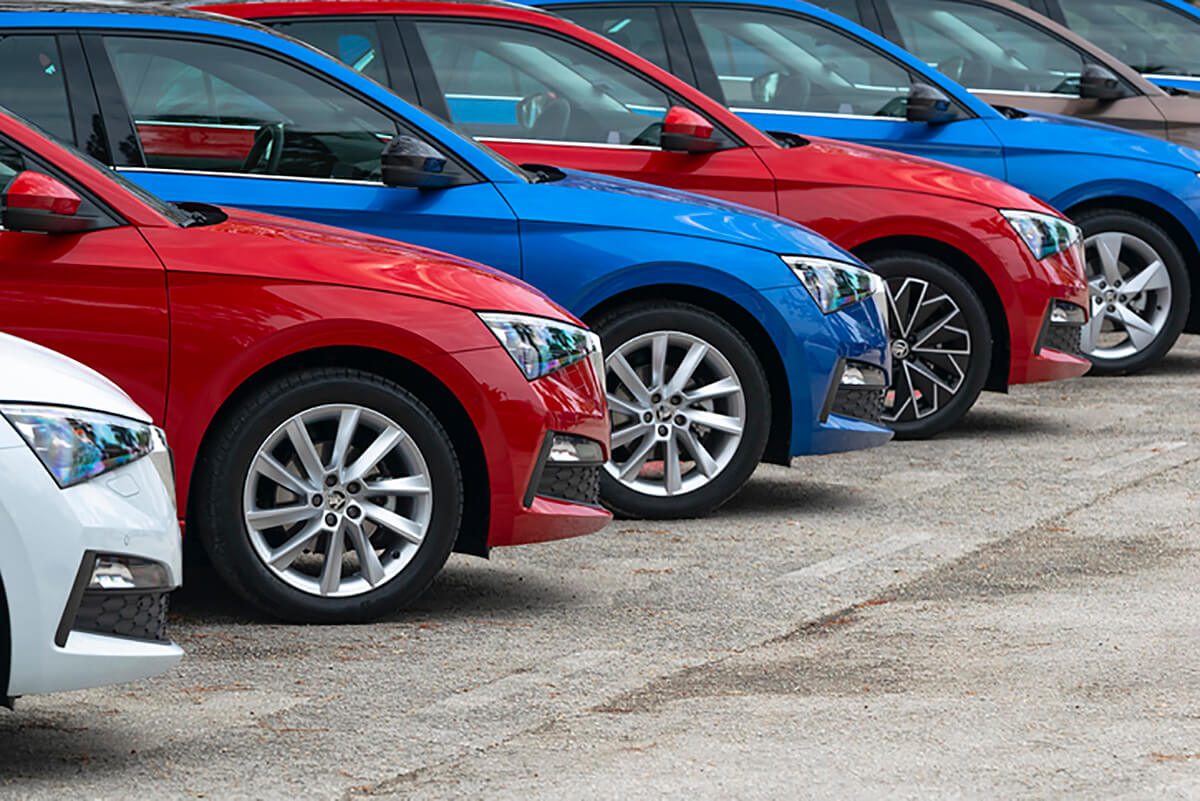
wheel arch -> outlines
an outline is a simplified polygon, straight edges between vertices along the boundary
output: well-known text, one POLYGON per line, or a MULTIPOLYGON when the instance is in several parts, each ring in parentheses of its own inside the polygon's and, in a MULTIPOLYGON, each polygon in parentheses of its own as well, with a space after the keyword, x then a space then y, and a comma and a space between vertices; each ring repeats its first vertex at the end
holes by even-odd
MULTIPOLYGON (((461 530, 453 550, 487 557, 487 542, 491 516, 491 497, 488 469, 482 443, 470 416, 453 392, 434 375, 417 364, 393 353, 361 346, 325 346, 293 353, 267 365, 248 377, 227 396, 205 430, 196 457, 197 466, 208 458, 207 451, 215 434, 238 403, 270 381, 299 369, 322 367, 349 367, 378 375, 402 385, 425 402, 450 434, 459 453, 466 497, 461 530)), ((190 521, 197 494, 191 491, 201 471, 194 467, 191 474, 186 515, 190 521)))
POLYGON ((993 349, 990 370, 983 388, 990 391, 1007 392, 1011 360, 1011 342, 1008 322, 1003 303, 992 281, 982 267, 963 251, 942 241, 920 236, 886 236, 857 244, 851 249, 854 254, 870 265, 870 258, 908 251, 934 258, 947 264, 967 281, 983 303, 993 335, 993 349))
POLYGON ((12 641, 10 616, 11 612, 7 599, 2 575, 0 578, 0 705, 11 705, 11 700, 8 694, 9 684, 11 673, 12 651, 12 641))
POLYGON ((785 366, 774 342, 762 324, 744 307, 730 298, 712 290, 686 284, 654 284, 628 289, 604 299, 579 315, 587 323, 606 313, 623 305, 644 301, 674 300, 689 303, 707 310, 727 320, 749 343, 760 359, 766 373, 771 394, 772 420, 763 461, 786 466, 790 463, 793 428, 791 391, 785 366))
POLYGON ((1188 318, 1184 327, 1185 333, 1200 333, 1200 293, 1194 290, 1200 286, 1200 247, 1186 226, 1171 212, 1159 205, 1147 200, 1129 196, 1116 195, 1088 199, 1063 210, 1072 219, 1081 213, 1089 211, 1114 210, 1130 212, 1145 217, 1160 226, 1168 235, 1180 250, 1193 287, 1188 318))

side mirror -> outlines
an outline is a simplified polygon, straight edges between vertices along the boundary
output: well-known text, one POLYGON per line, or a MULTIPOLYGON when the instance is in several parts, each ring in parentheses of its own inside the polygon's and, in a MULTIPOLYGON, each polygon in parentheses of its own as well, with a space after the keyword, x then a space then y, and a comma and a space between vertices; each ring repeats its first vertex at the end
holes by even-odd
POLYGON ((713 152, 722 148, 722 142, 713 139, 714 127, 706 118, 694 111, 678 106, 673 106, 667 111, 662 124, 662 132, 660 138, 660 145, 663 150, 691 153, 704 153, 713 152))
POLYGON ((425 189, 438 189, 451 187, 468 182, 469 178, 456 167, 440 151, 423 141, 412 136, 400 135, 391 140, 381 154, 381 176, 385 186, 425 189))
POLYGON ((931 85, 922 83, 913 83, 907 96, 906 109, 906 119, 910 122, 919 122, 933 124, 942 124, 954 121, 959 117, 952 101, 939 89, 931 85))
POLYGON ((1084 64, 1080 75, 1079 96, 1085 99, 1093 99, 1103 101, 1110 101, 1126 97, 1126 92, 1118 77, 1103 65, 1093 64, 1084 64))
POLYGON ((84 232, 95 228, 101 222, 97 218, 78 214, 82 202, 80 197, 68 187, 53 177, 33 171, 23 171, 15 176, 3 192, 3 208, 1 220, 5 229, 11 231, 55 234, 84 232))

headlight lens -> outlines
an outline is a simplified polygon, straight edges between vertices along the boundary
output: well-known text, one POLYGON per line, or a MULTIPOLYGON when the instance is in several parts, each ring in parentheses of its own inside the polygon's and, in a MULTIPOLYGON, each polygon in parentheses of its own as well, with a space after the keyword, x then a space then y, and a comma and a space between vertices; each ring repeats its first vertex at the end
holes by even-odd
POLYGON ((150 453, 154 446, 152 425, 125 418, 93 411, 63 407, 0 406, 0 413, 10 422, 39 458, 61 488, 69 487, 136 460, 150 453))
MULTIPOLYGON (((536 316, 502 313, 479 313, 480 317, 508 352, 528 380, 534 380, 594 355, 594 361, 600 361, 600 337, 585 328, 536 316)), ((602 379, 602 369, 599 374, 602 379)))
POLYGON ((800 280, 824 314, 829 314, 884 291, 884 282, 880 276, 856 265, 824 259, 801 256, 780 256, 800 280))
POLYGON ((1052 215, 1029 211, 1001 209, 1001 213, 1009 222, 1034 255, 1039 260, 1066 250, 1082 241, 1081 228, 1066 220, 1052 215))

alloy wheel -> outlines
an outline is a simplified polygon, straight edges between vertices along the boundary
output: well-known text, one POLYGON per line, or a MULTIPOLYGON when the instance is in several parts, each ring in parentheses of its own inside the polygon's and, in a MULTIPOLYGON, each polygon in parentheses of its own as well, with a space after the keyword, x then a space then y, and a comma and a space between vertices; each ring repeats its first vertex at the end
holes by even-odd
POLYGON ((972 343, 965 316, 956 301, 934 284, 919 278, 901 276, 886 279, 890 312, 890 333, 893 362, 893 382, 886 395, 883 421, 890 423, 920 420, 935 414, 953 399, 963 387, 972 353, 972 343))
POLYGON ((395 422, 374 410, 349 403, 317 406, 292 416, 275 429, 255 454, 244 483, 243 516, 253 549, 269 569, 284 582, 304 592, 325 597, 347 597, 367 593, 396 577, 418 553, 429 527, 434 503, 429 469, 417 443, 395 422))
POLYGON ((1082 334, 1082 347, 1085 353, 1096 358, 1112 360, 1127 358, 1150 346, 1167 325, 1171 309, 1172 291, 1170 274, 1159 253, 1147 241, 1128 233, 1110 231, 1089 236, 1084 240, 1091 307, 1091 317, 1082 334))
POLYGON ((675 496, 697 490, 714 479, 729 465, 743 438, 746 422, 746 401, 743 386, 729 360, 707 341, 681 331, 656 331, 633 338, 613 351, 606 359, 607 395, 610 409, 612 457, 605 470, 615 479, 632 491, 655 496, 675 496))

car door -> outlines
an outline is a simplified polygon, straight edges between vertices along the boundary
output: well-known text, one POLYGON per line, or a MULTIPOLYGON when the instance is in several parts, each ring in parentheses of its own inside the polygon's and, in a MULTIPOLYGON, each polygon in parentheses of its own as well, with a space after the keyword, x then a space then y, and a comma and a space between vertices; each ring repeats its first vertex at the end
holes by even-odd
POLYGON ((1037 110, 1099 121, 1161 137, 1166 136, 1166 120, 1151 99, 1121 80, 1127 96, 1113 100, 1080 98, 1080 74, 1086 63, 1096 63, 1095 59, 1031 19, 994 6, 962 0, 876 0, 887 37, 989 103, 1037 110))
POLYGON ((692 58, 698 87, 762 129, 850 140, 953 163, 1002 177, 1005 168, 1000 144, 985 122, 956 104, 957 119, 939 125, 906 120, 906 98, 917 76, 903 64, 873 46, 817 18, 776 8, 699 3, 676 6, 692 58))
POLYGON ((353 229, 434 248, 485 262, 520 276, 520 254, 515 216, 491 183, 482 180, 441 190, 389 187, 381 183, 380 156, 384 145, 398 134, 423 138, 392 113, 284 58, 236 43, 144 32, 136 35, 113 33, 84 35, 84 45, 103 106, 106 125, 119 169, 160 197, 239 207, 353 229))
POLYGON ((446 17, 437 19, 399 18, 401 29, 418 59, 427 61, 431 68, 415 77, 423 106, 447 115, 456 124, 517 163, 537 163, 597 172, 703 193, 775 211, 774 178, 753 151, 718 125, 713 135, 724 146, 716 152, 697 154, 663 151, 659 144, 663 117, 671 106, 683 103, 659 85, 606 54, 552 31, 498 21, 446 17))
MULTIPOLYGON (((0 229, 0 330, 37 342, 83 362, 119 384, 140 405, 161 423, 165 410, 169 352, 168 315, 165 268, 139 233, 68 175, 6 137, 0 136, 0 186, 6 187, 17 172, 32 170, 50 175, 70 186, 83 200, 80 213, 104 218, 108 227, 79 234, 27 233, 0 229)), ((0 68, 6 77, 0 84, 0 104, 27 118, 39 118, 49 132, 69 142, 76 137, 61 54, 55 36, 38 33, 0 36, 0 68)))

